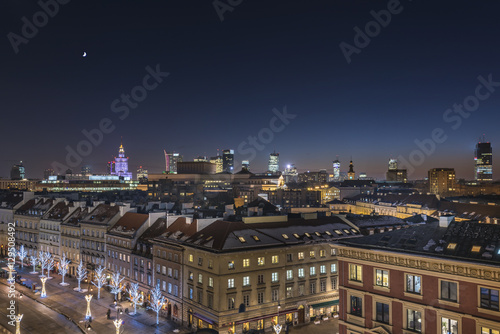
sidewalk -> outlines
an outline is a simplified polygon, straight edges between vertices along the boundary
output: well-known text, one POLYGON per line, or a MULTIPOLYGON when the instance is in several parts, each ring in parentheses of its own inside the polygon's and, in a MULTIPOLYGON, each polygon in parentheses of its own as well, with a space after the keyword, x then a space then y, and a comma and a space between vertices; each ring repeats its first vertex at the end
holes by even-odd
MULTIPOLYGON (((75 323, 83 330, 85 323, 86 304, 85 295, 89 293, 81 293, 73 290, 78 284, 76 278, 65 278, 65 282, 70 284, 67 286, 58 285, 61 281, 61 276, 56 274, 51 274, 52 279, 47 280, 46 286, 47 298, 41 298, 39 293, 35 294, 32 290, 19 284, 16 285, 17 289, 28 297, 34 299, 68 318, 75 323)), ((138 315, 130 316, 124 312, 118 317, 124 321, 122 327, 124 333, 132 333, 136 332, 145 333, 166 333, 173 332, 174 329, 179 329, 179 333, 190 333, 187 329, 181 328, 176 324, 161 317, 159 318, 160 324, 156 327, 156 313, 138 306, 138 315)), ((116 310, 111 306, 115 297, 103 288, 101 290, 101 298, 97 301, 97 288, 92 285, 93 289, 92 293, 94 296, 91 302, 92 324, 91 322, 92 331, 96 333, 112 333, 116 330, 113 321, 117 315, 116 310), (111 319, 108 320, 106 316, 107 309, 111 309, 111 319)), ((39 274, 30 274, 32 267, 25 266, 23 269, 17 267, 18 275, 27 280, 24 283, 30 287, 32 282, 36 283, 37 288, 41 286, 39 274)), ((133 312, 133 306, 127 301, 121 303, 123 309, 128 308, 129 312, 133 312)), ((88 283, 81 282, 81 289, 88 288, 88 283)), ((6 279, 2 278, 0 282, 6 285, 6 279)))

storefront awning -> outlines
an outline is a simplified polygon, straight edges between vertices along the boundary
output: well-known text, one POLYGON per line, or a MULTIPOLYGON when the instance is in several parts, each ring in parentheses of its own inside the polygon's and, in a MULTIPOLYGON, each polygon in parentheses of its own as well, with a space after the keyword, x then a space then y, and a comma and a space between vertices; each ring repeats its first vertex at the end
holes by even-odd
POLYGON ((337 299, 332 301, 319 303, 310 305, 311 307, 316 309, 317 308, 322 308, 337 305, 339 304, 339 300, 337 299))
POLYGON ((198 313, 193 313, 193 316, 202 320, 208 323, 213 325, 214 324, 216 323, 212 320, 198 313))

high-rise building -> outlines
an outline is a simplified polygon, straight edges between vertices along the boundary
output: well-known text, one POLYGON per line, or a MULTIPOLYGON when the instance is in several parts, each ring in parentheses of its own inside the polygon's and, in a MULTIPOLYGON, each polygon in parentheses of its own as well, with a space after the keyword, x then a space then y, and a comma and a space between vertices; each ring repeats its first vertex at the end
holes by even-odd
POLYGON ((83 165, 81 168, 81 174, 86 175, 90 175, 91 173, 91 166, 89 165, 83 165))
POLYGON ((122 142, 119 148, 119 153, 118 157, 115 157, 114 163, 115 169, 114 173, 110 173, 113 175, 118 175, 130 180, 132 179, 132 173, 128 171, 128 157, 125 157, 125 153, 124 148, 122 142))
POLYGON ((355 173, 353 167, 353 163, 351 159, 349 166, 349 170, 347 176, 348 174, 348 180, 354 180, 355 178, 355 173))
POLYGON ((340 166, 341 166, 340 162, 337 157, 337 159, 333 161, 333 181, 337 182, 340 181, 341 181, 340 172, 340 166))
POLYGON ((268 170, 269 172, 274 173, 278 173, 279 171, 279 153, 274 152, 269 155, 268 170))
POLYGON ((22 180, 26 178, 25 173, 25 168, 21 160, 19 164, 16 164, 12 167, 10 175, 11 175, 11 180, 22 180))
POLYGON ((250 164, 249 160, 243 160, 242 163, 242 168, 246 169, 248 171, 250 170, 250 166, 249 166, 250 164))
POLYGON ((390 158, 389 163, 388 170, 397 170, 398 168, 398 164, 397 159, 390 158))
POLYGON ((147 183, 148 177, 148 170, 144 168, 142 167, 144 166, 139 166, 136 173, 137 177, 137 180, 141 183, 147 183))
POLYGON ((233 173, 234 169, 234 150, 230 149, 226 149, 228 150, 223 150, 223 170, 224 172, 233 173))
POLYGON ((176 174, 177 174, 177 164, 178 162, 182 162, 182 155, 181 157, 179 153, 171 152, 173 153, 168 153, 164 150, 166 165, 165 173, 176 174))
POLYGON ((107 165, 107 169, 106 170, 107 174, 109 174, 113 175, 115 172, 115 162, 113 161, 108 161, 107 165))
POLYGON ((388 166, 388 170, 386 173, 386 181, 389 182, 393 182, 406 183, 407 181, 407 170, 405 169, 398 169, 398 164, 397 159, 392 159, 392 157, 389 161, 388 166))
POLYGON ((476 146, 475 153, 475 177, 476 181, 484 182, 485 181, 492 181, 492 150, 491 143, 487 142, 478 142, 476 146))
POLYGON ((53 176, 55 175, 54 170, 49 168, 50 169, 45 169, 44 172, 44 179, 46 180, 50 177, 48 176, 53 176))
POLYGON ((216 165, 216 173, 220 173, 223 172, 223 161, 222 156, 218 155, 220 154, 218 152, 217 156, 213 157, 210 158, 210 163, 212 163, 216 165))
POLYGON ((430 193, 440 195, 448 195, 452 194, 455 190, 455 170, 452 168, 436 168, 429 170, 428 175, 429 189, 430 193))
POLYGON ((292 164, 288 164, 285 169, 283 175, 284 177, 284 181, 286 184, 292 182, 297 182, 298 180, 298 172, 296 166, 292 164))

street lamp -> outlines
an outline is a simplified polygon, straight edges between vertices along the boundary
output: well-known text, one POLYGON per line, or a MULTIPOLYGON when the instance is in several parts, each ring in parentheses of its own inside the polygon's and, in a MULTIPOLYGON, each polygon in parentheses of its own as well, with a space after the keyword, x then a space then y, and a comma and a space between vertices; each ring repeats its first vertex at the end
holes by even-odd
POLYGON ((85 296, 85 298, 87 302, 87 307, 85 319, 89 319, 91 318, 91 314, 90 303, 92 299, 93 295, 91 294, 89 294, 85 296))
POLYGON ((43 298, 46 297, 46 293, 45 284, 47 280, 47 276, 46 278, 45 276, 40 278, 42 283, 42 288, 41 295, 39 295, 43 298))
POLYGON ((22 299, 22 294, 20 293, 19 292, 16 296, 18 300, 17 299, 16 306, 16 314, 15 318, 16 324, 16 334, 20 334, 20 323, 23 317, 23 314, 20 314, 19 311, 19 299, 22 299))
MULTIPOLYGON (((120 329, 122 325, 122 320, 119 319, 119 314, 122 314, 122 309, 120 308, 116 308, 117 312, 117 314, 116 318, 113 322, 115 326, 116 330, 116 334, 118 334, 120 333, 120 329)), ((116 304, 116 301, 115 302, 116 304)))
POLYGON ((280 307, 281 307, 279 303, 278 304, 278 308, 277 319, 276 323, 273 327, 276 333, 276 334, 280 334, 281 330, 282 330, 282 326, 279 323, 279 315, 280 307))

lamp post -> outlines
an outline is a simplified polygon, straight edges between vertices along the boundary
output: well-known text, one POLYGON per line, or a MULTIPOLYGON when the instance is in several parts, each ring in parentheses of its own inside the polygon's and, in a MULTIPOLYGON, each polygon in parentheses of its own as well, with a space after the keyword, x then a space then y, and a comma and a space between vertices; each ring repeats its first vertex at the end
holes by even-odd
MULTIPOLYGON (((120 333, 120 329, 122 325, 122 321, 119 318, 119 314, 122 314, 122 309, 118 307, 116 307, 117 314, 116 318, 113 322, 114 325, 116 329, 116 334, 118 334, 120 333)), ((116 300, 115 302, 115 307, 116 305, 116 300)))
POLYGON ((19 300, 22 299, 22 295, 23 294, 19 293, 15 296, 17 297, 16 308, 16 314, 15 318, 16 324, 16 334, 20 334, 20 323, 23 317, 23 314, 20 314, 19 309, 19 300))
POLYGON ((42 288, 41 295, 39 295, 43 298, 46 297, 46 293, 45 284, 47 280, 47 276, 46 278, 45 276, 40 278, 42 283, 42 288))
POLYGON ((281 307, 279 303, 278 304, 278 308, 277 319, 276 323, 273 327, 276 333, 276 334, 280 334, 281 330, 282 330, 282 326, 279 323, 279 315, 280 307, 281 307))
POLYGON ((85 296, 85 298, 87 302, 87 308, 85 317, 86 319, 90 319, 91 318, 91 314, 90 303, 92 299, 93 295, 91 294, 89 294, 85 296))

